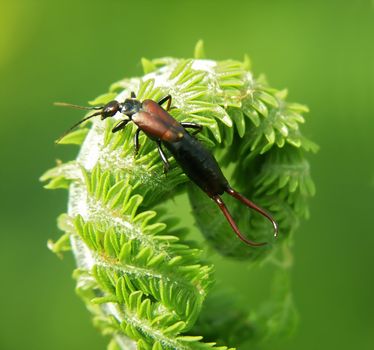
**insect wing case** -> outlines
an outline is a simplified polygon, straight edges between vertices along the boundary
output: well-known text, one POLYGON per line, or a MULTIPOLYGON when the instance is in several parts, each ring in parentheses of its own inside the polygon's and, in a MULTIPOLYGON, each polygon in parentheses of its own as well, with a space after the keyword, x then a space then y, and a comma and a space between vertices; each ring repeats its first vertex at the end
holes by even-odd
POLYGON ((182 134, 184 133, 184 129, 181 125, 153 100, 145 100, 142 104, 142 110, 140 111, 132 117, 133 121, 138 125, 140 129, 146 133, 150 138, 154 140, 159 140, 173 142, 181 138, 182 134))

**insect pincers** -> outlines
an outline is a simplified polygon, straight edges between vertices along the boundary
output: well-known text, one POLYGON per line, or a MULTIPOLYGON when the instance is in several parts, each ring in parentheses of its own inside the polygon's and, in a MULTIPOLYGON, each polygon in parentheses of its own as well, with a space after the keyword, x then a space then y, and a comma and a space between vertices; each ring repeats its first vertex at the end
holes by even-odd
POLYGON ((65 106, 81 109, 95 110, 95 112, 76 123, 61 136, 56 142, 58 142, 80 124, 93 117, 100 116, 102 120, 120 113, 128 118, 120 120, 113 128, 111 132, 115 133, 125 128, 129 122, 134 122, 138 128, 135 133, 134 140, 135 152, 139 151, 139 132, 143 132, 152 140, 156 142, 159 154, 163 163, 165 174, 169 169, 169 163, 163 149, 163 145, 170 152, 188 177, 197 185, 217 204, 238 237, 247 244, 253 246, 263 246, 265 242, 258 243, 249 239, 242 234, 221 197, 224 192, 228 194, 265 217, 272 223, 275 237, 278 233, 278 224, 269 213, 233 189, 229 184, 213 155, 193 136, 202 130, 202 126, 192 122, 179 122, 170 115, 172 98, 169 94, 157 102, 150 99, 142 101, 137 100, 133 91, 131 97, 122 102, 113 100, 100 107, 84 107, 63 103, 56 103, 56 105, 65 106), (189 133, 186 129, 193 129, 194 133, 189 133), (166 109, 161 107, 166 103, 166 109))

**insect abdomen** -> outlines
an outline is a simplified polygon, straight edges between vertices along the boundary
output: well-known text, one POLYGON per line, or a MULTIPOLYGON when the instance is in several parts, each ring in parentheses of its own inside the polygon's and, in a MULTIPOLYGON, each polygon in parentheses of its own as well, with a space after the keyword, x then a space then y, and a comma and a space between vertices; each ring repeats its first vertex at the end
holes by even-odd
POLYGON ((205 192, 210 196, 221 194, 228 188, 228 182, 224 176, 217 162, 211 153, 197 140, 186 132, 184 132, 183 138, 179 141, 170 143, 168 142, 162 142, 165 146, 172 154, 177 162, 189 178, 194 182, 205 192))

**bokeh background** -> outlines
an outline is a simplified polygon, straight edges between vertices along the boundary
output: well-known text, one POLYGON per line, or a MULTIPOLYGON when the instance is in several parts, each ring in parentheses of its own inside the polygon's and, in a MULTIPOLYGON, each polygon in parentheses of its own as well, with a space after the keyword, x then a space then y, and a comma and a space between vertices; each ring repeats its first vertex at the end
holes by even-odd
MULTIPOLYGON (((74 158, 78 149, 71 147, 56 147, 52 141, 77 118, 78 113, 52 107, 52 101, 66 101, 81 104, 106 91, 109 84, 123 77, 143 74, 139 61, 142 56, 150 58, 165 56, 190 57, 197 39, 204 39, 208 56, 215 59, 242 58, 244 53, 250 54, 255 74, 265 73, 273 87, 290 89, 289 100, 307 104, 311 108, 303 132, 321 146, 320 152, 310 158, 318 195, 311 201, 311 220, 303 223, 297 235, 294 248, 295 264, 292 272, 294 297, 300 313, 300 326, 294 337, 283 341, 262 345, 262 349, 374 349, 374 232, 373 227, 374 165, 373 118, 374 54, 374 3, 369 0, 344 1, 340 0, 224 1, 152 1, 0 0, 0 94, 1 104, 0 151, 1 227, 0 244, 0 350, 39 349, 104 349, 107 341, 95 331, 83 304, 74 293, 74 282, 70 276, 75 263, 68 253, 62 262, 46 248, 46 239, 59 237, 54 218, 66 209, 67 195, 65 191, 45 191, 37 178, 59 158, 65 160, 74 158)), ((244 273, 233 276, 230 270, 232 283, 245 297, 258 282, 247 281, 244 273)), ((187 204, 181 199, 180 213, 189 211, 187 204)), ((217 272, 224 278, 225 269, 217 272)))

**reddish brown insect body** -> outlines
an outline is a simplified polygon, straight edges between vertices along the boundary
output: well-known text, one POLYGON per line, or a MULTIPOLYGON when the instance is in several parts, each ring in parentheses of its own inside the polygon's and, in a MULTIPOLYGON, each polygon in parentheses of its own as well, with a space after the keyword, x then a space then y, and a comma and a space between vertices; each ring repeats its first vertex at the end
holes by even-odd
POLYGON ((175 142, 180 140, 185 132, 185 130, 178 121, 177 121, 167 112, 162 108, 157 103, 152 100, 146 100, 142 102, 142 110, 132 116, 132 121, 149 137, 154 140, 160 140, 170 142, 175 142))
POLYGON ((102 107, 83 107, 58 103, 62 105, 85 109, 94 109, 98 111, 80 121, 67 131, 62 137, 82 122, 98 115, 103 119, 114 116, 118 112, 129 118, 122 120, 115 125, 111 132, 117 132, 121 130, 132 120, 138 127, 134 137, 135 152, 139 150, 139 132, 143 131, 147 136, 156 142, 159 153, 164 165, 164 173, 168 171, 169 163, 161 145, 166 147, 189 178, 203 190, 210 198, 214 200, 225 216, 234 231, 241 240, 252 247, 267 244, 254 242, 243 236, 220 196, 225 192, 237 199, 247 206, 257 211, 271 221, 274 229, 274 235, 277 236, 278 226, 275 220, 263 209, 231 188, 214 157, 195 137, 186 131, 187 128, 195 129, 195 133, 200 132, 203 126, 190 122, 179 122, 168 113, 172 99, 169 94, 158 102, 147 99, 140 103, 133 92, 130 99, 126 99, 123 103, 114 100, 102 107), (166 110, 160 106, 167 102, 166 110))

